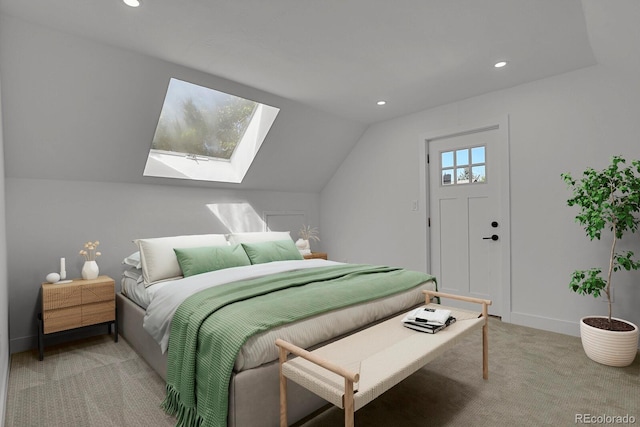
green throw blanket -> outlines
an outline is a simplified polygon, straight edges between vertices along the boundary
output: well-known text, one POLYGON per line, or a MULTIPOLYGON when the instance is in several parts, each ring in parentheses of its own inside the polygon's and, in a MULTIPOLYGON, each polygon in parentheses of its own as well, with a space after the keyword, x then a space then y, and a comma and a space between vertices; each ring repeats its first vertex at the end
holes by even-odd
POLYGON ((173 316, 169 345, 167 380, 167 395, 163 404, 164 411, 177 417, 177 426, 194 427, 227 426, 228 389, 235 360, 241 347, 251 336, 278 326, 325 312, 391 295, 409 289, 435 278, 424 273, 388 267, 359 265, 340 265, 287 272, 228 284, 204 290, 186 299, 173 316))

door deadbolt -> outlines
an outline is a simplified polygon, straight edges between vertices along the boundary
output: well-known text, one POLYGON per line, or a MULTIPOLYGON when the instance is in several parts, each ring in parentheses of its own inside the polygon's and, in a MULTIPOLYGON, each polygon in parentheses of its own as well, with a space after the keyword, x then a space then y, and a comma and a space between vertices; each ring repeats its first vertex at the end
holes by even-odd
POLYGON ((492 223, 491 221, 491 227, 496 228, 497 228, 499 224, 498 223, 497 221, 493 221, 492 223))

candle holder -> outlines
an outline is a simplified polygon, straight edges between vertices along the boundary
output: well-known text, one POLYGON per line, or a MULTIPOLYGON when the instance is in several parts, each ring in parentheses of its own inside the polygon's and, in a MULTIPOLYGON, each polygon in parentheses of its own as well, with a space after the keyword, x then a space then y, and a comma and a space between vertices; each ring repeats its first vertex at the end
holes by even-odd
POLYGON ((66 279, 66 270, 65 263, 65 259, 63 256, 60 261, 60 280, 62 280, 66 279))

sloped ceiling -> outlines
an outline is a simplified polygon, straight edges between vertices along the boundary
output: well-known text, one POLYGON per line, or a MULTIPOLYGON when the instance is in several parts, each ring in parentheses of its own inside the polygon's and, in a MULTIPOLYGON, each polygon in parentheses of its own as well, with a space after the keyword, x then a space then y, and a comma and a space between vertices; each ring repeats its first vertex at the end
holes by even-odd
POLYGON ((624 72, 629 72, 637 74, 640 70, 640 2, 635 0, 621 0, 614 3, 597 0, 583 0, 584 11, 590 42, 598 63, 613 67, 624 72))
POLYGON ((238 88, 231 93, 267 103, 272 99, 283 109, 242 185, 205 184, 225 188, 318 192, 323 188, 369 124, 596 64, 596 60, 607 59, 607 46, 615 43, 608 28, 616 14, 597 0, 358 0, 225 0, 146 0, 135 10, 116 0, 0 0, 0 12, 5 18, 0 39, 2 61, 6 172, 7 176, 23 178, 109 181, 193 185, 203 184, 141 177, 167 82, 164 70, 178 69, 181 76, 193 74, 193 83, 238 88), (127 110, 118 107, 117 93, 95 92, 91 76, 100 76, 99 85, 134 94, 127 110), (129 67, 133 73, 155 68, 161 60, 163 72, 129 82, 115 77, 129 67), (54 69, 38 70, 44 51, 54 69), (75 117, 61 112, 60 103, 78 111, 75 117), (506 68, 493 69, 497 60, 508 60, 506 68), (37 112, 39 126, 23 126, 18 123, 32 122, 37 112), (388 102, 383 108, 375 104, 380 98, 388 102), (95 111, 77 105, 99 105, 95 111), (74 97, 58 96, 75 90, 74 97), (74 88, 78 82, 87 86, 81 90, 74 88), (56 91, 49 85, 55 77, 56 91), (32 102, 27 105, 24 90, 32 102), (600 49, 595 56, 592 45, 600 49))
POLYGON ((589 41, 582 4, 579 0, 341 0, 314 1, 302 0, 214 0, 202 1, 142 0, 142 6, 136 9, 125 6, 121 0, 0 0, 0 11, 39 24, 135 51, 231 80, 365 124, 372 123, 594 64, 595 60, 589 41), (495 71, 492 64, 503 59, 509 61, 508 67, 495 71), (388 101, 383 108, 374 104, 381 99, 388 101))

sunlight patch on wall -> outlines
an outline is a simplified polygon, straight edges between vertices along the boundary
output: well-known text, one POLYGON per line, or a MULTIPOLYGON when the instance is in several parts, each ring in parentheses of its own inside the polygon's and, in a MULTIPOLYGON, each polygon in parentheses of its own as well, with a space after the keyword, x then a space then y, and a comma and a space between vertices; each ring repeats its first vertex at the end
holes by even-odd
POLYGON ((246 202, 239 202, 235 203, 217 203, 205 205, 222 223, 231 233, 263 231, 270 231, 265 222, 250 204, 246 202))

